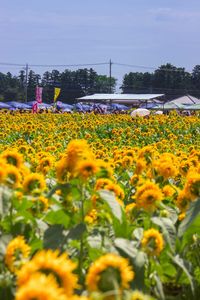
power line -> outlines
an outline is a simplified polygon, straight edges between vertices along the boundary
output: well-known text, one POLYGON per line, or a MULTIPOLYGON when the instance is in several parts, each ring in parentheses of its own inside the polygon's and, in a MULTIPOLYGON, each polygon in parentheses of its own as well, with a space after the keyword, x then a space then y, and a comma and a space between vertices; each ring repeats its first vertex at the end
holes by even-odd
POLYGON ((95 66, 102 65, 106 65, 110 64, 106 62, 107 63, 103 62, 105 63, 94 63, 88 64, 90 63, 86 64, 73 64, 69 65, 71 64, 67 65, 63 64, 64 65, 37 65, 33 64, 33 65, 31 64, 28 66, 33 67, 74 67, 89 66, 95 66))
MULTIPOLYGON (((52 65, 48 64, 29 64, 30 67, 72 67, 89 66, 106 65, 110 64, 108 63, 110 62, 104 62, 100 63, 91 63, 75 64, 57 64, 53 65, 52 63, 52 65)), ((11 66, 20 66, 22 67, 26 65, 26 64, 10 63, 6 63, 0 62, 0 65, 11 66)))
MULTIPOLYGON (((172 72, 184 72, 192 73, 189 71, 184 70, 184 68, 171 69, 167 68, 163 68, 152 66, 137 65, 121 63, 116 62, 112 62, 112 65, 129 67, 132 68, 146 69, 153 70, 165 71, 172 72)), ((72 67, 94 66, 106 65, 110 65, 110 60, 109 62, 105 62, 89 63, 71 64, 29 64, 30 67, 72 67)), ((23 67, 27 64, 14 63, 6 62, 0 62, 0 65, 9 66, 16 66, 23 67)))
POLYGON ((13 63, 9 63, 5 62, 7 63, 0 62, 0 65, 11 66, 21 66, 21 67, 25 66, 25 64, 13 63))

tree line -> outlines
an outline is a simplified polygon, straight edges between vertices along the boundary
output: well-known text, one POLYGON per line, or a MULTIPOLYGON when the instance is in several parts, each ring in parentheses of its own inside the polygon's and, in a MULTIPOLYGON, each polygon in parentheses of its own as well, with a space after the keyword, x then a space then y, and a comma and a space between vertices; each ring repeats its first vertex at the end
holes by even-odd
POLYGON ((187 72, 184 68, 176 67, 169 63, 165 64, 167 65, 162 65, 152 73, 146 72, 132 72, 125 74, 121 88, 122 88, 123 93, 155 93, 159 94, 161 93, 165 94, 167 99, 172 99, 181 95, 190 94, 197 97, 200 97, 200 65, 196 65, 191 73, 187 72))
MULTIPOLYGON (((25 101, 25 95, 26 83, 27 85, 27 97, 28 101, 35 100, 35 90, 36 86, 43 86, 43 101, 49 103, 53 101, 54 95, 54 87, 62 88, 58 100, 68 103, 73 103, 76 98, 95 93, 112 93, 116 91, 116 87, 117 79, 113 77, 109 78, 109 76, 96 74, 98 73, 91 68, 89 69, 85 68, 74 71, 68 70, 61 72, 57 70, 47 71, 42 75, 36 74, 33 70, 29 70, 27 83, 26 80, 26 75, 24 70, 20 71, 18 76, 14 75, 14 76, 9 72, 6 74, 0 72, 0 101, 9 101, 13 100, 18 101, 25 101)), ((176 67, 169 63, 159 66, 154 72, 130 72, 124 75, 123 81, 120 88, 123 93, 164 93, 168 99, 185 94, 191 94, 197 97, 200 97, 200 65, 196 65, 191 73, 187 72, 184 68, 176 67)))

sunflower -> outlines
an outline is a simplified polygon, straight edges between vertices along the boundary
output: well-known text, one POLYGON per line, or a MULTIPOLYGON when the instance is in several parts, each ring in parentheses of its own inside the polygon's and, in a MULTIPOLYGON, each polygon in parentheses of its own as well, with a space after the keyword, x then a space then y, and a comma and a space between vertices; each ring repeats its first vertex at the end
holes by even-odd
POLYGON ((136 162, 135 174, 140 175, 146 168, 146 161, 145 160, 140 158, 140 160, 139 158, 136 162))
POLYGON ((164 241, 162 235, 158 230, 152 228, 144 232, 143 237, 141 243, 144 250, 151 256, 159 256, 164 246, 164 241))
POLYGON ((185 187, 186 192, 189 194, 190 194, 191 199, 193 200, 200 196, 200 174, 192 171, 188 173, 187 177, 187 181, 185 187))
POLYGON ((98 175, 97 173, 98 178, 108 178, 112 176, 113 172, 113 170, 111 166, 111 163, 106 162, 100 159, 99 158, 96 162, 99 170, 98 171, 98 175))
POLYGON ((157 203, 161 201, 163 199, 163 195, 162 192, 157 184, 154 183, 149 181, 146 181, 143 185, 139 186, 136 192, 135 196, 136 200, 136 204, 138 208, 142 208, 148 211, 154 211, 156 208, 157 203))
POLYGON ((191 202, 190 195, 188 195, 187 191, 184 189, 180 191, 177 198, 176 203, 177 207, 179 208, 181 212, 186 212, 187 208, 188 209, 191 202))
POLYGON ((126 214, 127 214, 131 213, 136 206, 136 204, 135 203, 131 203, 127 205, 126 204, 125 210, 126 214))
POLYGON ((68 163, 66 158, 64 157, 60 159, 56 165, 56 176, 59 182, 63 182, 67 180, 68 174, 68 163))
POLYGON ((104 189, 108 184, 112 184, 113 183, 110 179, 106 178, 99 178, 101 179, 97 179, 95 186, 95 190, 97 190, 104 189))
POLYGON ((97 213, 96 209, 92 209, 85 217, 84 220, 86 223, 91 224, 95 223, 95 222, 97 219, 97 213))
POLYGON ((36 211, 46 211, 48 209, 49 205, 49 200, 43 196, 39 196, 38 198, 34 198, 33 201, 34 205, 35 206, 31 207, 31 209, 33 212, 36 211))
POLYGON ((136 290, 134 291, 133 291, 131 295, 130 300, 150 300, 151 298, 147 295, 146 295, 140 291, 136 290))
POLYGON ((53 165, 53 158, 51 157, 44 157, 39 160, 39 164, 36 170, 37 172, 40 171, 44 174, 48 174, 47 173, 53 165))
POLYGON ((21 154, 16 151, 18 150, 8 150, 4 152, 3 152, 1 156, 2 156, 3 159, 5 159, 6 163, 9 164, 13 165, 18 168, 20 168, 20 166, 21 166, 23 162, 23 158, 21 154))
POLYGON ((163 160, 159 161, 159 160, 155 163, 157 164, 156 169, 157 173, 162 176, 166 179, 170 178, 171 177, 175 177, 177 175, 178 171, 175 165, 171 163, 173 162, 169 160, 167 161, 161 161, 163 160))
POLYGON ((106 190, 114 192, 115 195, 117 199, 122 200, 124 199, 125 195, 123 189, 117 184, 113 183, 109 183, 109 184, 105 186, 105 188, 106 190))
POLYGON ((119 256, 115 254, 107 254, 102 256, 93 263, 89 269, 86 278, 86 284, 90 292, 91 291, 100 291, 104 292, 116 289, 116 285, 120 290, 129 288, 129 283, 133 280, 135 275, 131 267, 128 262, 128 260, 119 256))
POLYGON ((85 159, 93 159, 94 157, 94 156, 90 150, 86 140, 73 140, 68 144, 66 152, 67 162, 68 171, 72 173, 74 173, 73 172, 77 165, 78 161, 85 159))
POLYGON ((17 272, 20 267, 26 262, 29 256, 30 252, 30 248, 26 243, 23 236, 18 236, 9 243, 6 249, 5 260, 5 262, 11 272, 17 272))
POLYGON ((26 284, 21 286, 17 289, 15 300, 33 300, 31 299, 38 300, 66 300, 69 298, 68 297, 64 295, 64 290, 58 286, 53 277, 51 276, 45 276, 44 274, 36 273, 32 275, 26 284))
POLYGON ((133 161, 133 158, 130 156, 124 156, 122 159, 122 165, 124 168, 128 168, 132 165, 133 161))
POLYGON ((163 193, 165 197, 172 197, 176 192, 176 188, 170 185, 165 185, 162 190, 163 193))
POLYGON ((18 273, 18 281, 17 279, 18 286, 26 285, 26 284, 32 276, 34 274, 40 272, 40 273, 51 274, 53 275, 59 284, 64 290, 67 296, 71 296, 75 287, 76 289, 77 283, 77 276, 73 272, 76 266, 68 257, 66 253, 60 254, 58 250, 54 251, 50 250, 42 250, 35 255, 30 262, 26 263, 18 273))
POLYGON ((84 161, 80 161, 77 165, 76 171, 76 175, 84 179, 86 179, 94 175, 98 172, 99 169, 97 165, 95 160, 82 160, 84 161))
POLYGON ((26 178, 23 183, 23 187, 25 192, 31 192, 37 189, 42 190, 44 190, 46 187, 46 185, 44 177, 42 174, 34 173, 30 173, 26 178))
POLYGON ((21 176, 19 171, 18 168, 13 165, 6 165, 5 167, 5 171, 4 182, 9 186, 13 188, 17 188, 20 184, 21 180, 21 176))
POLYGON ((0 164, 0 182, 1 184, 4 180, 6 175, 5 168, 6 167, 2 167, 4 166, 0 164))

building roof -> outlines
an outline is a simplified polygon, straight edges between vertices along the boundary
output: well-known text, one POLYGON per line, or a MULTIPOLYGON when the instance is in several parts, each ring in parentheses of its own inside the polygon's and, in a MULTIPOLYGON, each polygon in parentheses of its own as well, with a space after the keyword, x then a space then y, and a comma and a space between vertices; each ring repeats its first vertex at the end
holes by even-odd
POLYGON ((120 101, 122 103, 130 103, 133 101, 146 101, 158 98, 164 96, 164 94, 95 94, 87 96, 86 96, 79 98, 78 99, 78 100, 83 101, 107 101, 118 102, 120 101))

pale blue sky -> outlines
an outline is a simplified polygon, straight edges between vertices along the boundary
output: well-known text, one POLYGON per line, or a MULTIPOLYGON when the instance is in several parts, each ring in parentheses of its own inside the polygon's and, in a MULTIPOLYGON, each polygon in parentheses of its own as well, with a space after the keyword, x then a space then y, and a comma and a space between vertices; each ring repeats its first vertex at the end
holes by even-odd
MULTIPOLYGON (((169 61, 177 66, 184 66, 190 71, 196 64, 200 64, 200 0, 98 0, 28 0, 0 0, 0 62, 39 64, 69 64, 107 62, 110 58, 115 62, 137 65, 150 66, 158 66, 169 61)), ((113 76, 117 77, 119 85, 123 75, 130 71, 140 71, 140 69, 123 67, 113 65, 113 76)), ((19 71, 16 67, 0 66, 0 72, 6 72, 9 68, 13 74, 19 71)), ((108 74, 108 65, 95 68, 99 73, 108 74)), ((35 72, 42 73, 44 69, 34 67, 35 72)))

